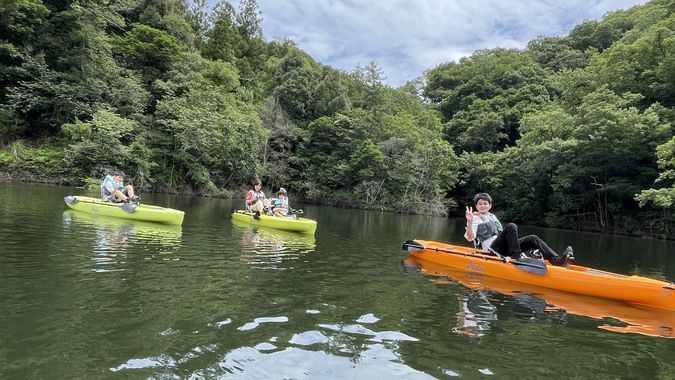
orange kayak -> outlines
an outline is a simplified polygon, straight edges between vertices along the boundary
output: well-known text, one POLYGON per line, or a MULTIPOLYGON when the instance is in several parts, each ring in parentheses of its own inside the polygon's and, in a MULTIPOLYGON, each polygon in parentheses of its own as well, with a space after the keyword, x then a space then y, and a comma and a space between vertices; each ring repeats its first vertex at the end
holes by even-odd
POLYGON ((483 275, 479 273, 463 271, 425 260, 410 254, 404 261, 407 266, 412 266, 419 269, 423 274, 434 277, 434 283, 440 284, 457 283, 467 288, 479 291, 487 290, 515 297, 522 296, 523 292, 543 300, 547 306, 546 311, 563 310, 568 313, 598 319, 606 322, 597 327, 601 329, 618 333, 632 333, 656 337, 675 338, 675 311, 665 310, 629 304, 614 300, 570 293, 483 275), (618 323, 611 321, 613 319, 623 323, 618 323))
POLYGON ((474 248, 422 240, 406 241, 402 247, 416 258, 459 270, 536 286, 595 297, 606 298, 628 303, 675 311, 675 284, 639 276, 629 276, 576 265, 562 266, 546 265, 538 260, 530 259, 523 262, 513 261, 508 262, 495 256, 478 252, 474 248))

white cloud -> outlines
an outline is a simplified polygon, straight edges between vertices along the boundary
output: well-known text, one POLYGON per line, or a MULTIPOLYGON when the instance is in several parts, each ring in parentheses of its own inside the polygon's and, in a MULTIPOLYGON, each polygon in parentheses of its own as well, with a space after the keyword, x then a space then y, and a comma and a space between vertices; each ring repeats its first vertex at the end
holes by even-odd
POLYGON ((389 84, 396 86, 421 75, 438 64, 471 55, 475 50, 500 47, 511 48, 524 48, 531 39, 541 35, 565 35, 577 24, 585 20, 601 18, 606 12, 622 9, 647 2, 644 0, 545 0, 536 1, 476 0, 470 1, 454 0, 258 0, 263 19, 263 32, 267 39, 290 39, 319 62, 347 71, 352 71, 357 64, 364 65, 374 60, 383 70, 389 84))

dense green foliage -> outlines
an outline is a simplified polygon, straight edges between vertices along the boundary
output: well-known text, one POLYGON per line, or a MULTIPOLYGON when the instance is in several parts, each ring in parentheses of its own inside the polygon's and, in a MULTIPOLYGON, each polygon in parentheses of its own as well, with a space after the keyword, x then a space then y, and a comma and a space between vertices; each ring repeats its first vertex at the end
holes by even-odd
POLYGON ((541 37, 533 40, 524 51, 499 49, 478 52, 458 62, 440 65, 428 73, 425 94, 441 112, 444 134, 461 158, 461 184, 451 193, 459 199, 467 199, 478 190, 490 191, 496 199, 497 209, 505 211, 507 219, 557 226, 628 232, 648 231, 668 234, 675 191, 673 187, 673 128, 675 99, 673 58, 675 53, 675 2, 658 0, 627 10, 607 14, 602 21, 588 21, 578 25, 567 37, 541 37))
POLYGON ((229 189, 241 189, 254 177, 261 177, 269 189, 284 186, 297 196, 319 203, 441 214, 458 209, 477 191, 491 191, 506 219, 555 226, 668 234, 675 194, 675 6, 672 1, 659 0, 577 25, 567 36, 536 38, 523 50, 496 49, 479 51, 461 61, 442 64, 398 89, 384 84, 382 70, 373 62, 347 73, 318 63, 290 41, 265 41, 256 0, 244 0, 238 9, 224 1, 208 14, 205 0, 135 0, 120 2, 105 0, 5 0, 0 9, 0 136, 4 149, 0 151, 0 170, 70 183, 88 181, 115 167, 132 174, 132 183, 145 190, 219 194, 229 189))

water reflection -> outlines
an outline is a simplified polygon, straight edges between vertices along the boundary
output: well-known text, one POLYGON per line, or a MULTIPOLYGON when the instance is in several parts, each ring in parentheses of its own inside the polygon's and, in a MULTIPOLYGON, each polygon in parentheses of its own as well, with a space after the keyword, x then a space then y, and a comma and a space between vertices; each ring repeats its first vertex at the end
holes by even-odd
POLYGON ((296 233, 268 228, 260 226, 253 227, 248 223, 242 222, 232 219, 232 223, 234 227, 233 232, 238 238, 239 244, 241 248, 240 255, 241 261, 257 267, 271 269, 286 269, 279 265, 284 261, 299 259, 306 254, 314 251, 316 246, 314 235, 296 233))
POLYGON ((458 295, 459 305, 459 310, 457 314, 457 321, 456 325, 451 331, 475 338, 484 336, 486 331, 490 330, 490 322, 497 319, 496 306, 491 303, 484 292, 480 291, 476 291, 468 294, 468 296, 458 295))
POLYGON ((490 292, 497 292, 511 297, 512 304, 525 309, 529 318, 546 318, 552 315, 569 313, 599 320, 597 328, 618 333, 634 333, 649 336, 675 338, 675 312, 631 305, 611 300, 568 293, 481 275, 476 273, 462 272, 410 256, 403 260, 406 266, 419 268, 423 273, 434 277, 436 283, 446 283, 454 281, 472 290, 469 296, 459 295, 460 307, 457 325, 453 331, 474 337, 484 335, 490 328, 489 322, 497 319, 496 308, 486 295, 490 292))
POLYGON ((182 230, 181 226, 167 225, 109 217, 81 212, 74 210, 65 210, 62 216, 64 229, 80 238, 90 236, 94 236, 93 251, 93 260, 97 266, 94 270, 98 272, 121 270, 116 264, 122 264, 126 261, 127 255, 132 247, 136 247, 147 250, 148 247, 152 247, 152 251, 158 254, 162 254, 175 252, 180 247, 182 230))
POLYGON ((400 352, 403 342, 418 342, 418 339, 397 331, 378 331, 374 325, 381 321, 373 313, 363 315, 350 324, 336 323, 316 323, 307 330, 303 329, 289 336, 288 331, 277 327, 289 322, 289 317, 255 317, 255 325, 248 328, 235 327, 229 319, 223 324, 214 321, 206 326, 220 330, 238 330, 239 339, 248 339, 248 345, 228 347, 217 344, 197 345, 185 353, 172 355, 158 354, 146 357, 131 358, 110 368, 110 372, 126 372, 125 376, 144 373, 153 374, 157 377, 175 377, 175 373, 183 373, 185 378, 214 378, 278 379, 305 378, 331 379, 338 378, 371 379, 398 378, 413 379, 431 379, 435 378, 405 364, 400 352), (254 330, 259 327, 262 331, 258 334, 254 330), (191 365, 190 362, 199 362, 197 366, 191 365), (187 368, 194 368, 190 373, 187 368), (370 324, 370 328, 362 324, 370 324))

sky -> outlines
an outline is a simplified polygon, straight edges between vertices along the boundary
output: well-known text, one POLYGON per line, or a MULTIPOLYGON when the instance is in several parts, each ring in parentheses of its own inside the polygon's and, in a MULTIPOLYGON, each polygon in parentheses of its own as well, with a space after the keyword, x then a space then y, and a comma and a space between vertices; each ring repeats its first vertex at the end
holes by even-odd
MULTIPOLYGON (((525 48, 528 42, 538 36, 564 36, 583 20, 599 20, 608 12, 646 3, 645 0, 411 0, 257 0, 261 12, 263 32, 266 40, 287 39, 295 41, 297 46, 319 62, 347 72, 353 71, 358 64, 364 66, 373 61, 384 71, 385 83, 397 87, 444 62, 457 61, 480 49, 503 48, 525 48)), ((239 1, 233 0, 232 4, 238 7, 239 1)))

